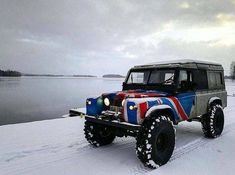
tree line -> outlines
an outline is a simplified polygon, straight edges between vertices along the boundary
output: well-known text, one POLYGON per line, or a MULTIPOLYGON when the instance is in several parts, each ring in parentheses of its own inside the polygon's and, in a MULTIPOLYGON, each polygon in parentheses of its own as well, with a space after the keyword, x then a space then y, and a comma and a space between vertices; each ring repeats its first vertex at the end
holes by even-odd
POLYGON ((0 76, 4 76, 13 77, 20 77, 22 74, 21 73, 17 71, 9 70, 3 71, 5 70, 0 70, 0 76))

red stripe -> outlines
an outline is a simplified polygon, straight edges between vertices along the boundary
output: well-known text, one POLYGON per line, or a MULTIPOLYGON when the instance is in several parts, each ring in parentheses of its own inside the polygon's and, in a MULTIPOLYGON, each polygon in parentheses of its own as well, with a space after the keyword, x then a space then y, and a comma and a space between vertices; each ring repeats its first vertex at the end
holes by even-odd
POLYGON ((128 93, 136 93, 136 90, 130 90, 128 91, 126 92, 128 93))
POLYGON ((133 97, 137 98, 141 98, 141 94, 137 93, 133 95, 135 96, 133 97))
POLYGON ((139 107, 140 111, 140 118, 143 119, 145 118, 145 114, 147 110, 147 102, 143 102, 145 103, 140 103, 139 105, 140 109, 139 107))
POLYGON ((185 112, 180 103, 181 102, 177 101, 179 100, 174 97, 170 97, 170 98, 174 103, 182 119, 183 120, 187 120, 188 118, 188 117, 185 112))
POLYGON ((117 96, 124 97, 122 98, 127 97, 132 97, 132 96, 136 98, 149 97, 157 97, 161 96, 161 94, 153 93, 140 93, 133 90, 132 90, 125 92, 126 91, 122 92, 119 92, 118 91, 117 96))

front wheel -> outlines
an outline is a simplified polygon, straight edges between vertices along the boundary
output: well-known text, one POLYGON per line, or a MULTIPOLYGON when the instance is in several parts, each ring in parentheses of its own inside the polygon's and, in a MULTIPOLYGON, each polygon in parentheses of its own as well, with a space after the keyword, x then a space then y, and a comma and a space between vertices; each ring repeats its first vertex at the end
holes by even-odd
POLYGON ((139 159, 148 167, 153 169, 158 167, 167 163, 172 155, 175 145, 175 131, 173 125, 171 121, 167 116, 163 115, 161 115, 156 118, 152 119, 150 119, 144 122, 140 131, 137 137, 136 152, 139 159))
POLYGON ((204 115, 202 118, 202 129, 204 133, 205 137, 211 138, 215 138, 221 135, 222 132, 224 127, 224 115, 222 106, 218 104, 215 104, 211 106, 207 115, 204 115))
POLYGON ((85 121, 85 128, 84 126, 85 137, 89 143, 97 147, 100 146, 111 144, 114 140, 116 136, 115 133, 115 131, 111 128, 113 127, 106 126, 99 124, 87 121, 85 121))

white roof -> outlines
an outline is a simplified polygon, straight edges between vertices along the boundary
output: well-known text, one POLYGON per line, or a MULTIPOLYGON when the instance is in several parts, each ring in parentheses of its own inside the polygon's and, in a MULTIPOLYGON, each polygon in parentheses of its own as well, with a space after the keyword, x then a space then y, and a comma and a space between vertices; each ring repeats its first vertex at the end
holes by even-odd
POLYGON ((156 65, 160 65, 175 64, 187 64, 191 63, 200 64, 215 65, 220 66, 222 65, 214 62, 208 61, 195 60, 189 59, 183 59, 179 60, 174 60, 155 62, 143 65, 134 66, 137 67, 156 65))

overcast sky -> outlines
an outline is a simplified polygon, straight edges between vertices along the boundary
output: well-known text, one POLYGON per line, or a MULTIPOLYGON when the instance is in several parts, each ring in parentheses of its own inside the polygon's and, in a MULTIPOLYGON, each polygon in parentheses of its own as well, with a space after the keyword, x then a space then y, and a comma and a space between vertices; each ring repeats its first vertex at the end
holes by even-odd
POLYGON ((15 69, 27 73, 77 74, 87 74, 102 75, 108 73, 117 73, 125 75, 130 66, 141 64, 170 59, 197 59, 213 61, 222 63, 227 74, 231 61, 235 61, 235 0, 187 0, 183 1, 177 0, 106 0, 102 1, 98 0, 66 0, 62 1, 58 0, 0 0, 0 69, 15 69))

